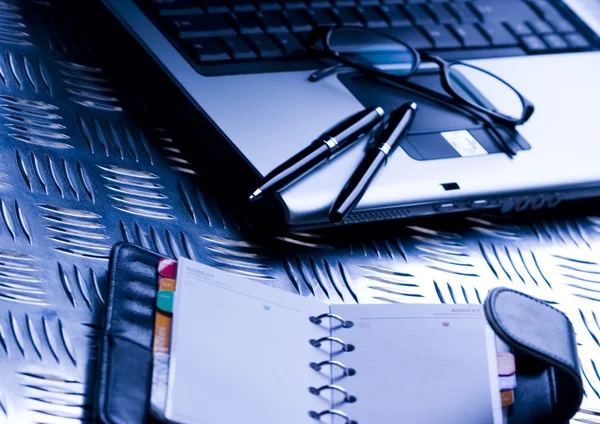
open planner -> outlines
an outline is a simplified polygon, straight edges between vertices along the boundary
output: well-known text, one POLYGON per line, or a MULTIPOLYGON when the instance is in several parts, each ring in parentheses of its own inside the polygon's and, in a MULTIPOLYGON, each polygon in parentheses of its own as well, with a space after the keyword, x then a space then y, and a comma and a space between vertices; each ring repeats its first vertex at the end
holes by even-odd
POLYGON ((217 424, 246 422, 266 424, 333 423, 383 424, 390 423, 499 424, 503 422, 496 360, 495 335, 488 325, 481 305, 339 304, 328 305, 317 300, 296 295, 182 258, 178 264, 177 285, 173 307, 173 325, 165 417, 172 422, 217 424))

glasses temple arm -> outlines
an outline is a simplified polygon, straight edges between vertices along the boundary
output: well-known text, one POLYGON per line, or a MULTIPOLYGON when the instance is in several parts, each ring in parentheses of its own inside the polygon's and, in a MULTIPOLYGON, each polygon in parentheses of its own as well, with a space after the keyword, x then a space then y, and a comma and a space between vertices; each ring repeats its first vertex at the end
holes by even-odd
POLYGON ((522 124, 528 121, 534 113, 535 109, 534 105, 526 99, 524 99, 525 104, 525 108, 524 113, 522 118, 518 123, 518 124, 522 124))
POLYGON ((312 73, 307 79, 311 82, 316 82, 329 76, 342 71, 348 67, 342 63, 338 63, 334 65, 322 68, 312 73))

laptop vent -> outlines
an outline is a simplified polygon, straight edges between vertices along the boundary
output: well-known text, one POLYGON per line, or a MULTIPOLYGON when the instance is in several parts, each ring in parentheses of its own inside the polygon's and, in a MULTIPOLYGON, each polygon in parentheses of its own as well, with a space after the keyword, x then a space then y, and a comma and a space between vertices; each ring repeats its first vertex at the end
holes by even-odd
POLYGON ((411 208, 401 208, 394 208, 377 210, 353 212, 344 220, 344 223, 358 223, 375 221, 396 219, 409 217, 411 214, 411 208))

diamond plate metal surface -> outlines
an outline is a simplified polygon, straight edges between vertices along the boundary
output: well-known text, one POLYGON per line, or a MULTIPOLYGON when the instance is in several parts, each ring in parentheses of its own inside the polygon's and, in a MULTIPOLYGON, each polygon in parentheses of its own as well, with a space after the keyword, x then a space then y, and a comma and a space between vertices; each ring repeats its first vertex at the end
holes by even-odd
POLYGON ((575 422, 600 424, 600 208, 514 217, 477 214, 347 229, 338 232, 302 233, 266 240, 250 235, 248 222, 212 191, 209 178, 188 164, 184 146, 146 114, 144 106, 132 101, 113 82, 114 69, 62 15, 62 1, 36 0, 0 0, 0 371, 0 423, 71 423, 91 421, 97 340, 105 302, 108 255, 114 242, 131 241, 166 255, 187 257, 299 294, 337 302, 482 303, 489 288, 507 285, 548 301, 568 314, 577 331, 586 391, 584 407, 575 422))

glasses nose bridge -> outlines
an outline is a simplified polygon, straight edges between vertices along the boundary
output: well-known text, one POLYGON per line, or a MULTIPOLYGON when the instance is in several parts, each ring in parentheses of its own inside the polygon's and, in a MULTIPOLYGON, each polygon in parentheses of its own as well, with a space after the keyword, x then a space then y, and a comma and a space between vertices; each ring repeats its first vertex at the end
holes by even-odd
POLYGON ((433 63, 443 70, 453 63, 449 62, 437 55, 426 52, 424 52, 419 54, 421 63, 422 62, 429 62, 433 63))

